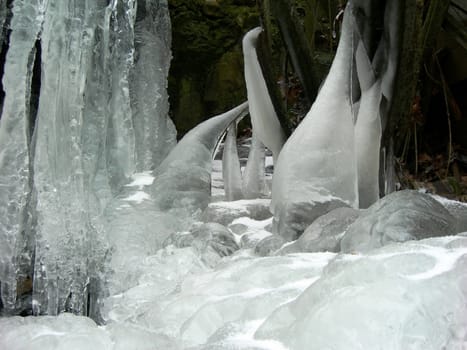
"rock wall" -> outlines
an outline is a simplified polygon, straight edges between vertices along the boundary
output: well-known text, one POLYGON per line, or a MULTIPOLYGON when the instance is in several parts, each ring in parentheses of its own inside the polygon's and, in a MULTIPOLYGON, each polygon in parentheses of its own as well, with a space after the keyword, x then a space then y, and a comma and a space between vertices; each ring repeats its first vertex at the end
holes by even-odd
POLYGON ((246 92, 243 75, 243 59, 241 49, 241 39, 248 30, 259 25, 259 17, 255 0, 169 0, 173 32, 173 42, 172 46, 173 56, 169 81, 169 90, 171 109, 171 116, 177 127, 179 137, 203 120, 211 116, 225 111, 239 104, 246 99, 246 92))

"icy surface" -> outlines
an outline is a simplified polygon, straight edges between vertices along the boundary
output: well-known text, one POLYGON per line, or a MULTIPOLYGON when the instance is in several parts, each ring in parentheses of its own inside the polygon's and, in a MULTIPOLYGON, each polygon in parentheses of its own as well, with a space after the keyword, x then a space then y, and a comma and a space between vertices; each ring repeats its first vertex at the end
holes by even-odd
MULTIPOLYGON (((289 240, 294 239, 304 228, 295 229, 290 227, 302 221, 311 215, 311 220, 301 226, 306 226, 315 218, 325 213, 321 212, 317 215, 310 213, 316 203, 325 203, 335 201, 340 201, 354 207, 358 207, 357 172, 354 148, 354 131, 350 97, 350 79, 352 56, 352 33, 348 9, 344 18, 342 34, 333 64, 316 100, 305 118, 284 145, 276 165, 273 179, 272 198, 272 203, 271 207, 276 220, 280 223, 277 227, 277 232, 289 240)), ((332 205, 329 210, 334 208, 338 205, 332 205)))
POLYGON ((278 340, 288 349, 322 349, 326 348, 339 349, 462 349, 467 345, 466 332, 466 315, 467 281, 464 271, 467 267, 467 242, 466 238, 446 237, 439 239, 428 239, 423 241, 391 245, 365 255, 349 256, 341 255, 326 267, 320 279, 303 293, 294 301, 279 308, 266 320, 255 334, 255 338, 278 340))
POLYGON ((94 347, 113 349, 140 346, 144 349, 144 340, 165 349, 321 349, 325 348, 344 349, 351 347, 357 349, 462 349, 466 344, 467 281, 464 272, 467 267, 467 237, 453 236, 390 245, 361 255, 338 255, 331 253, 310 253, 258 258, 245 252, 226 258, 215 267, 207 267, 192 247, 182 248, 167 247, 141 261, 139 277, 133 282, 133 287, 106 300, 104 310, 107 325, 99 328, 91 320, 66 314, 56 317, 17 318, 13 317, 0 319, 0 348, 16 349, 55 348, 68 344, 73 349, 86 349, 94 347))
POLYGON ((261 69, 256 51, 257 42, 262 29, 258 27, 246 33, 243 39, 244 68, 245 72, 245 81, 247 89, 248 100, 250 105, 250 112, 252 125, 254 132, 264 145, 271 150, 276 160, 285 141, 285 135, 280 124, 270 97, 268 91, 261 69))
POLYGON ((242 187, 242 177, 237 148, 237 130, 236 123, 234 123, 228 128, 224 143, 222 162, 224 184, 225 196, 228 201, 238 200, 243 198, 242 187))

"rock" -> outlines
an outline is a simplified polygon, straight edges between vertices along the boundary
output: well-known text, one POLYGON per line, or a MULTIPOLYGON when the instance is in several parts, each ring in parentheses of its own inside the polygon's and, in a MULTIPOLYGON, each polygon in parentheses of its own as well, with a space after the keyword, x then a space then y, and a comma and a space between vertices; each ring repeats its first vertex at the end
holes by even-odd
POLYGON ((263 220, 271 217, 272 215, 269 210, 270 199, 255 199, 253 200, 243 200, 228 202, 218 202, 210 203, 203 213, 201 218, 205 222, 216 222, 224 225, 228 225, 234 220, 241 217, 248 217, 257 220, 263 220))
POLYGON ((356 221, 350 225, 341 242, 341 252, 363 252, 386 245, 392 242, 402 242, 432 237, 451 235, 456 232, 456 220, 441 204, 430 196, 411 189, 392 193, 381 199, 364 211, 356 221))
POLYGON ((192 245, 202 252, 205 251, 208 246, 212 248, 218 255, 222 257, 230 255, 234 252, 239 249, 239 247, 235 240, 234 235, 229 230, 229 229, 222 225, 217 223, 205 223, 192 230, 191 234, 194 239, 192 245))
POLYGON ((270 255, 279 249, 286 241, 280 236, 276 235, 272 235, 265 238, 258 242, 255 248, 255 253, 260 256, 268 256, 270 255))
POLYGON ((443 205, 456 220, 456 233, 464 232, 467 231, 467 204, 460 202, 452 200, 439 196, 432 196, 443 205))
POLYGON ((336 198, 333 198, 326 201, 318 202, 319 201, 311 202, 293 202, 280 206, 278 212, 274 214, 273 228, 273 232, 282 236, 287 241, 292 241, 297 239, 311 223, 321 216, 335 209, 342 207, 349 207, 346 203, 336 198))
POLYGON ((318 252, 322 251, 335 252, 339 252, 341 239, 348 228, 359 216, 359 211, 355 209, 344 207, 335 209, 324 215, 316 219, 295 242, 282 248, 277 254, 285 254, 299 252, 318 252))

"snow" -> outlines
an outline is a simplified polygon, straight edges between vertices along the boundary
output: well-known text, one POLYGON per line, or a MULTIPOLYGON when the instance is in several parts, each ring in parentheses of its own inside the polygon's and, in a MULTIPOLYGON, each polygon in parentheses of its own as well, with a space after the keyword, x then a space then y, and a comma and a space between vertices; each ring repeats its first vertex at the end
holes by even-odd
POLYGON ((127 187, 137 187, 141 190, 142 190, 144 186, 148 186, 152 184, 153 183, 155 178, 150 171, 144 171, 146 172, 136 173, 131 176, 131 178, 133 181, 128 184, 124 185, 127 187))
POLYGON ((143 202, 142 201, 150 199, 150 195, 143 191, 138 191, 127 197, 122 200, 127 201, 129 201, 139 203, 143 202))

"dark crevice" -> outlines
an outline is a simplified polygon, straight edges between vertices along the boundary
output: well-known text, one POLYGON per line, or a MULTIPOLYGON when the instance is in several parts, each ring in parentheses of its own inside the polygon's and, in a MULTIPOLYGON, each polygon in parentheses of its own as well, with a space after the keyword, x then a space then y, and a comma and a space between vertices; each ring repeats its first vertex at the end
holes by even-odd
POLYGON ((35 43, 35 53, 32 74, 31 82, 29 114, 29 128, 30 136, 32 137, 34 131, 37 115, 39 105, 39 101, 41 84, 41 42, 39 38, 35 43))

